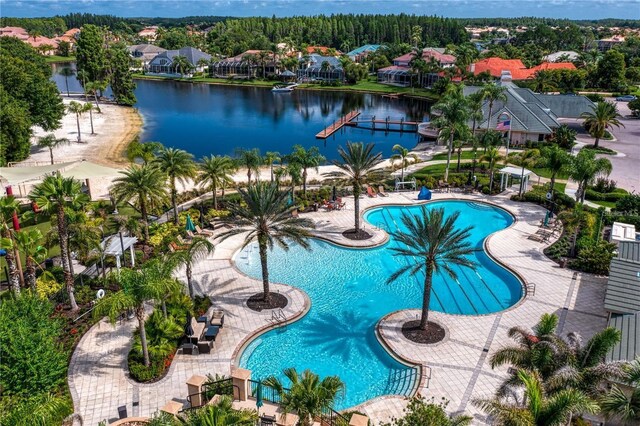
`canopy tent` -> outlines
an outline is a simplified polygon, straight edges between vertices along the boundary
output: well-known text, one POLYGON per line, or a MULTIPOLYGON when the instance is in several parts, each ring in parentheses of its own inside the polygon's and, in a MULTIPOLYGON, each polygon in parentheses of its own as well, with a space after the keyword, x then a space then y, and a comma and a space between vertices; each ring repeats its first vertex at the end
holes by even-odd
POLYGON ((513 180, 513 178, 523 179, 523 188, 526 189, 529 181, 529 177, 533 172, 525 168, 524 170, 520 167, 507 166, 502 169, 496 171, 501 174, 501 185, 500 187, 502 191, 511 185, 509 179, 513 180))
POLYGON ((74 162, 66 162, 51 165, 22 167, 0 167, 0 181, 4 185, 18 185, 27 182, 40 179, 46 175, 51 174, 64 169, 74 164, 74 162))
POLYGON ((129 249, 131 262, 131 267, 135 266, 135 260, 134 245, 139 240, 135 237, 123 236, 119 234, 114 234, 104 239, 100 244, 103 255, 115 256, 117 269, 119 270, 121 266, 120 257, 123 256, 127 249, 129 249))

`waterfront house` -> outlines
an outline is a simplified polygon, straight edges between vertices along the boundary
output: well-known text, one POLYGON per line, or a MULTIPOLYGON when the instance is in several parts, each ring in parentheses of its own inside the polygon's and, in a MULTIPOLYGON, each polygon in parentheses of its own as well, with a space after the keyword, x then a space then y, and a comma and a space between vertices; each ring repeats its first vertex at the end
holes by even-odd
POLYGON ((39 52, 44 55, 54 55, 59 43, 58 38, 51 38, 40 36, 33 37, 29 35, 25 29, 20 27, 2 27, 0 30, 0 36, 5 36, 17 38, 28 44, 39 52))
MULTIPOLYGON (((539 94, 525 88, 519 88, 512 82, 509 73, 505 72, 502 76, 500 84, 505 87, 506 102, 500 101, 495 101, 492 108, 491 117, 488 116, 488 102, 485 103, 482 109, 483 117, 477 124, 477 128, 482 131, 488 128, 497 130, 500 123, 510 118, 511 140, 511 145, 522 145, 529 141, 543 141, 552 135, 553 131, 561 125, 558 119, 563 118, 579 119, 582 113, 590 111, 593 104, 588 98, 581 96, 539 94)), ((481 90, 480 86, 464 86, 463 93, 467 95, 481 90)), ((508 131, 503 130, 506 136, 508 131)))
POLYGON ((302 82, 315 81, 322 81, 331 82, 344 80, 344 71, 341 63, 335 56, 323 56, 316 54, 311 54, 301 60, 301 67, 297 72, 298 80, 302 82))
MULTIPOLYGON (((411 63, 417 55, 413 51, 393 59, 393 66, 382 68, 378 70, 378 83, 404 87, 411 85, 411 78, 412 72, 411 67, 411 63)), ((455 66, 456 56, 445 53, 446 49, 442 48, 437 48, 429 47, 422 50, 421 58, 425 61, 432 64, 437 68, 445 69, 455 66)), ((438 72, 424 73, 420 78, 421 86, 426 87, 431 87, 435 81, 442 77, 438 72)))
POLYGON ((371 53, 372 53, 384 46, 377 44, 366 44, 368 45, 361 46, 351 51, 346 54, 352 61, 361 63, 365 61, 366 57, 371 53))
POLYGON ((204 68, 201 64, 201 58, 207 61, 211 61, 211 56, 193 47, 185 47, 178 50, 167 50, 158 54, 148 63, 147 72, 151 74, 168 74, 175 75, 179 74, 179 71, 173 63, 174 58, 178 56, 182 56, 186 58, 195 71, 203 71, 204 68))
POLYGON ((308 55, 314 54, 319 55, 330 56, 334 55, 337 56, 341 56, 342 52, 332 48, 325 46, 307 46, 302 53, 308 55))
POLYGON ((248 50, 240 54, 214 62, 209 67, 209 74, 211 77, 248 78, 253 78, 264 73, 268 76, 278 74, 278 58, 272 51, 252 50, 248 50))
POLYGON ((488 73, 492 76, 497 79, 501 78, 505 73, 509 74, 512 80, 525 80, 534 78, 536 73, 543 70, 549 70, 564 69, 575 70, 576 68, 574 64, 570 62, 544 62, 537 66, 527 69, 520 59, 504 59, 496 57, 491 57, 480 60, 470 65, 469 71, 475 75, 483 73, 488 73))
POLYGON ((150 62, 158 55, 166 51, 167 50, 154 45, 148 44, 139 44, 137 45, 128 46, 127 48, 130 54, 133 59, 138 60, 142 63, 142 68, 146 70, 150 62))

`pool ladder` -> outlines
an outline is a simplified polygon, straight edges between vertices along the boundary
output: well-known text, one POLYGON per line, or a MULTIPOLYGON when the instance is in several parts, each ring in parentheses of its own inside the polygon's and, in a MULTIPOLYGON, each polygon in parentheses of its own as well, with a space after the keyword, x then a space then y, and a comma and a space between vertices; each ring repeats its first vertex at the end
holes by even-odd
POLYGON ((286 329, 287 323, 287 318, 282 309, 280 309, 276 311, 272 311, 271 317, 269 320, 270 323, 275 326, 279 324, 282 324, 286 329))

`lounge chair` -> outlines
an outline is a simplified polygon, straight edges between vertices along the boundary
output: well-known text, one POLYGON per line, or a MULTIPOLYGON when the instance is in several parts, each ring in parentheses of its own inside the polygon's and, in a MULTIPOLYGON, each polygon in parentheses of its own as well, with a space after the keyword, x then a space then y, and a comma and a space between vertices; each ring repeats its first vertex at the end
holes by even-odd
POLYGON ((538 242, 544 242, 544 238, 540 235, 536 234, 530 234, 527 238, 527 239, 532 240, 538 242))
POLYGON ((189 244, 188 243, 187 241, 183 239, 181 235, 178 235, 176 239, 178 243, 185 246, 189 244))
POLYGON ((384 186, 380 185, 378 188, 378 193, 380 196, 387 197, 390 195, 386 193, 385 190, 384 186))
POLYGON ((214 232, 210 230, 205 229, 201 229, 198 225, 195 225, 196 232, 201 235, 208 236, 213 236, 214 234, 214 232))
POLYGON ((215 310, 217 311, 213 311, 212 316, 210 323, 210 325, 222 327, 224 326, 224 320, 225 316, 224 311, 220 310, 215 310))
POLYGON ((377 195, 374 190, 371 186, 368 186, 367 189, 367 195, 372 198, 376 197, 377 195))
POLYGON ((188 230, 186 232, 187 236, 191 239, 195 238, 196 236, 192 231, 188 230))

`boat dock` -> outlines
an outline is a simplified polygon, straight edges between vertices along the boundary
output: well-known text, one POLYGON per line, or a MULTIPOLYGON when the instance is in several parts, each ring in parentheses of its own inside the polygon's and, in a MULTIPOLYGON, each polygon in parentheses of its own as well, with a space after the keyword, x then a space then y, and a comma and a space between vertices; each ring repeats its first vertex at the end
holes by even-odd
POLYGON ((322 131, 316 134, 316 138, 321 139, 326 139, 344 126, 347 125, 360 115, 360 111, 354 110, 341 117, 329 126, 322 131))
POLYGON ((422 122, 412 121, 407 120, 403 117, 399 118, 390 117, 378 118, 375 116, 361 116, 354 120, 351 121, 346 125, 357 126, 364 124, 371 124, 370 130, 398 131, 402 132, 407 131, 417 131, 418 127, 422 122))

